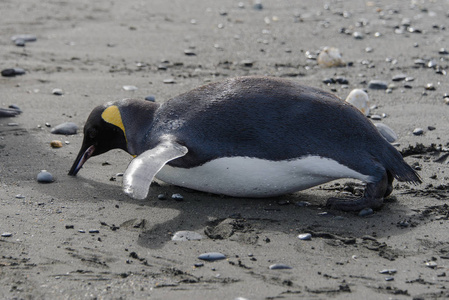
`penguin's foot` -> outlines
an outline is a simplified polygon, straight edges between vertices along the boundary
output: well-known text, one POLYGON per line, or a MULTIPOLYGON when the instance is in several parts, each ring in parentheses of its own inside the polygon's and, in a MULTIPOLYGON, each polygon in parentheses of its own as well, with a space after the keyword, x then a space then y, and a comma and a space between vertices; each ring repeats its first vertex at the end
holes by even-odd
POLYGON ((362 197, 360 198, 353 198, 355 199, 347 198, 329 198, 327 202, 326 206, 335 209, 345 211, 359 211, 365 208, 379 209, 383 203, 383 198, 372 198, 362 197))
POLYGON ((382 206, 384 197, 389 195, 392 190, 392 185, 393 177, 389 173, 385 172, 379 181, 373 182, 368 183, 365 189, 364 196, 360 198, 350 199, 346 199, 330 198, 327 202, 327 206, 336 209, 344 211, 359 211, 365 208, 378 209, 382 206))

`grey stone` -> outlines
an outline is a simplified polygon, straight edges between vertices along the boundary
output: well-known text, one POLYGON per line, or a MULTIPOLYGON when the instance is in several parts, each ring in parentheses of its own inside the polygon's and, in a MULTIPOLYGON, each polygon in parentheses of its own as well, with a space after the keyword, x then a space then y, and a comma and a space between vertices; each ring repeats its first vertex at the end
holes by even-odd
POLYGON ((292 269, 292 267, 285 264, 273 264, 269 266, 269 269, 273 270, 288 269, 292 269))
POLYGON ((204 253, 198 256, 198 260, 199 259, 207 261, 215 261, 224 259, 227 257, 223 254, 218 252, 210 252, 208 253, 204 253))
POLYGON ((54 181, 53 175, 47 171, 46 170, 42 170, 37 176, 37 181, 40 183, 50 183, 54 181))
POLYGON ((51 133, 53 134, 68 135, 72 135, 76 134, 78 129, 78 125, 72 122, 66 122, 58 125, 53 128, 52 127, 51 133))
POLYGON ((379 90, 386 90, 388 88, 388 84, 384 81, 378 80, 371 80, 368 85, 368 86, 370 89, 379 90))

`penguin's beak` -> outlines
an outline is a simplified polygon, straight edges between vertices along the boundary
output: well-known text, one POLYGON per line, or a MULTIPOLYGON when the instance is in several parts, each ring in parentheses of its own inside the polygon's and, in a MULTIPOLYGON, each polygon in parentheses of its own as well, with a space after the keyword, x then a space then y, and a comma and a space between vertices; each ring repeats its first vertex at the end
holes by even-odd
POLYGON ((75 176, 82 167, 85 162, 91 157, 95 150, 95 146, 91 145, 86 150, 85 147, 82 147, 77 157, 68 174, 68 175, 75 176))

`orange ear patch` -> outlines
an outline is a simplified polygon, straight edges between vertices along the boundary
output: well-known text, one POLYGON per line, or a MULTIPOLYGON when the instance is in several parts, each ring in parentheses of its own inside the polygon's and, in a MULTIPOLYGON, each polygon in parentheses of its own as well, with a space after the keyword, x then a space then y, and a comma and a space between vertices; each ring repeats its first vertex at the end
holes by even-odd
POLYGON ((119 109, 117 106, 113 105, 105 109, 101 116, 103 120, 120 128, 123 132, 126 139, 126 134, 125 130, 119 109))

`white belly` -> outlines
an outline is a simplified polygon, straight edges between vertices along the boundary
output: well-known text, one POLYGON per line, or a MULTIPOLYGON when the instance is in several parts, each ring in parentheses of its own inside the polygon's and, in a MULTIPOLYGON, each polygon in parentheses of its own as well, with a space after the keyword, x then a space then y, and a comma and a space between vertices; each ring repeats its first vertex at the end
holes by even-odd
POLYGON ((237 197, 265 197, 276 196, 302 190, 340 178, 354 178, 366 182, 372 181, 370 176, 359 173, 333 160, 316 156, 308 156, 300 159, 284 161, 272 161, 254 158, 242 157, 229 157, 217 159, 206 163, 198 167, 188 169, 176 168, 166 165, 159 172, 155 177, 168 183, 201 191, 237 197))

